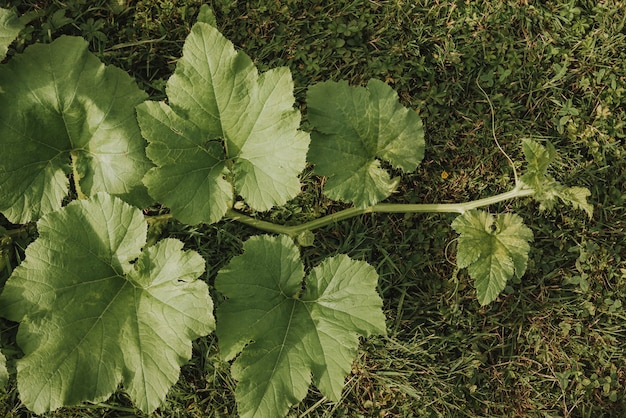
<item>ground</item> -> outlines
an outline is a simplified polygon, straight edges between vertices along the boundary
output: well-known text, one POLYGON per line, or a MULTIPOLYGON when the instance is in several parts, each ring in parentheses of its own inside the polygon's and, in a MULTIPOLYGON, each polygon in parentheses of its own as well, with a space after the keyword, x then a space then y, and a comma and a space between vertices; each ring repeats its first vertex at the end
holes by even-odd
MULTIPOLYGON (((423 120, 426 133, 426 156, 416 172, 402 175, 401 185, 389 201, 418 203, 461 202, 493 195, 512 188, 512 170, 493 140, 492 129, 505 152, 522 168, 521 139, 526 138, 553 142, 560 157, 552 174, 564 184, 588 187, 595 212, 592 219, 568 206, 545 212, 529 199, 510 201, 487 208, 492 213, 511 211, 520 215, 534 234, 528 270, 521 280, 512 281, 496 302, 481 308, 467 272, 455 274, 453 214, 365 215, 316 231, 316 245, 303 250, 303 257, 311 267, 325 256, 341 253, 372 263, 380 276, 379 289, 388 323, 388 336, 364 340, 339 404, 327 401, 312 387, 305 401, 293 408, 290 416, 403 417, 548 417, 619 417, 626 408, 626 255, 624 202, 626 195, 626 2, 497 0, 492 2, 410 1, 310 1, 211 1, 221 33, 252 58, 261 71, 283 65, 292 69, 298 105, 306 116, 306 87, 318 81, 344 79, 361 86, 371 78, 383 79, 397 91, 404 106, 415 108, 423 120)), ((11 49, 8 59, 34 42, 48 42, 63 34, 83 36, 99 59, 127 71, 155 101, 165 98, 165 82, 172 73, 186 37, 203 1, 195 0, 123 1, 118 0, 0 1, 31 20, 11 49)), ((214 335, 195 341, 193 358, 156 417, 236 416, 229 364, 220 360, 214 335)), ((210 285, 220 267, 241 250, 244 239, 259 232, 234 222, 193 227, 171 222, 163 234, 178 238, 207 258, 210 285)), ((320 195, 320 179, 305 171, 303 194, 285 207, 259 215, 274 222, 298 223, 345 207, 320 195)), ((108 417, 140 415, 121 392, 105 403, 60 410, 49 416, 108 417)), ((14 383, 0 396, 0 412, 6 416, 30 416, 20 403, 14 383)), ((3 351, 11 361, 20 355, 9 331, 3 334, 3 351)))

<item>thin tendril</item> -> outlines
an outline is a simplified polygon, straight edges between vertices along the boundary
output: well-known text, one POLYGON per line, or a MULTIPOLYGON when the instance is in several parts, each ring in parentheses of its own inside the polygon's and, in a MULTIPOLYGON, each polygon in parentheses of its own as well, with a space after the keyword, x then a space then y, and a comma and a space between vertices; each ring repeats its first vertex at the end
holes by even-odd
POLYGON ((448 252, 449 247, 458 240, 458 237, 448 242, 444 250, 444 255, 447 262, 454 266, 458 265, 457 264, 456 262, 450 259, 448 252))
POLYGON ((492 103, 489 97, 479 83, 478 79, 477 77, 476 82, 477 86, 485 97, 488 103, 490 108, 491 118, 491 127, 492 135, 493 139, 501 153, 505 156, 513 170, 513 173, 516 186, 519 186, 519 180, 517 171, 514 164, 512 160, 509 156, 504 150, 501 146, 496 136, 495 129, 495 111, 492 103))

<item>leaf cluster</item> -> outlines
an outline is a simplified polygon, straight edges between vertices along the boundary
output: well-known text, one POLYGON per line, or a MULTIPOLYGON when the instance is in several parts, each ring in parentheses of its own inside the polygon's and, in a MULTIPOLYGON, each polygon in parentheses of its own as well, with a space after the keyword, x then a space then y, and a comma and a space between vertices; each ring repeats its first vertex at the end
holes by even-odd
MULTIPOLYGON (((266 231, 301 237, 300 244, 313 242, 310 230, 367 212, 460 212, 451 226, 459 233, 457 265, 473 278, 480 304, 493 303, 511 278, 521 278, 527 267, 532 233, 517 215, 506 213, 495 217, 477 208, 513 198, 533 196, 546 208, 552 208, 556 197, 591 215, 587 189, 562 186, 546 172, 555 155, 554 148, 526 140, 523 145, 529 169, 512 191, 489 198, 457 204, 388 205, 380 202, 392 196, 402 179, 389 173, 414 172, 424 157, 425 142, 422 121, 418 113, 402 105, 396 92, 384 82, 372 79, 363 87, 328 80, 311 86, 307 93, 309 133, 301 129, 291 73, 285 66, 260 72, 250 58, 222 35, 210 10, 204 7, 184 42, 183 53, 165 87, 166 101, 149 101, 129 76, 113 66, 106 66, 87 50, 87 42, 65 35, 46 45, 35 44, 0 67, 0 140, 8 152, 0 167, 0 210, 14 224, 36 221, 39 237, 26 249, 26 260, 12 272, 0 300, 0 313, 21 324, 17 340, 25 356, 18 361, 18 386, 23 401, 36 414, 85 401, 106 400, 121 382, 138 408, 150 413, 159 406, 178 376, 180 366, 191 357, 191 341, 215 329, 207 284, 196 279, 204 273, 204 261, 196 252, 183 250, 181 241, 149 239, 141 211, 157 201, 176 219, 189 225, 212 224, 229 217, 266 231), (316 174, 325 178, 325 197, 353 205, 344 212, 292 229, 251 218, 235 210, 245 204, 250 213, 267 211, 297 197, 308 160, 316 174)), ((291 405, 303 399, 312 380, 326 397, 337 402, 358 347, 358 337, 387 332, 376 287, 378 276, 373 266, 341 256, 329 258, 305 275, 298 248, 289 237, 260 236, 246 241, 243 255, 234 258, 218 274, 215 287, 226 299, 217 309, 217 334, 223 359, 231 361, 239 412, 243 416, 285 415, 291 405)), ((338 25, 336 30, 348 38, 356 34, 363 25, 338 25)), ((16 28, 8 20, 7 33, 14 38, 16 28)))

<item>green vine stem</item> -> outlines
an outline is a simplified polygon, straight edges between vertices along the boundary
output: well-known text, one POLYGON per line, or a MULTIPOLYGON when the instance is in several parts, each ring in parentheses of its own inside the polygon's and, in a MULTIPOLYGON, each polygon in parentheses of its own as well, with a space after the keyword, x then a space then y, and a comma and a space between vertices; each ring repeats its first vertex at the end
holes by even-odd
MULTIPOLYGON (((536 192, 522 184, 509 191, 485 198, 467 202, 459 203, 433 204, 414 204, 382 203, 364 208, 350 208, 298 225, 287 226, 257 219, 241 213, 233 209, 227 211, 225 218, 235 221, 265 232, 287 235, 295 239, 304 232, 313 230, 364 214, 375 213, 457 213, 461 214, 470 210, 491 205, 500 202, 517 198, 532 196, 536 192)), ((173 218, 171 214, 162 214, 158 215, 145 215, 153 223, 161 222, 173 218)), ((16 236, 24 231, 24 227, 11 230, 4 231, 4 235, 11 236, 16 236)))
POLYGON ((299 225, 289 226, 281 225, 256 219, 231 209, 227 211, 226 218, 236 221, 266 232, 288 235, 293 238, 298 237, 301 233, 336 223, 359 215, 371 213, 457 213, 461 214, 467 211, 504 201, 533 195, 535 190, 519 186, 507 192, 481 199, 462 203, 436 204, 405 204, 383 203, 364 208, 349 208, 299 225))

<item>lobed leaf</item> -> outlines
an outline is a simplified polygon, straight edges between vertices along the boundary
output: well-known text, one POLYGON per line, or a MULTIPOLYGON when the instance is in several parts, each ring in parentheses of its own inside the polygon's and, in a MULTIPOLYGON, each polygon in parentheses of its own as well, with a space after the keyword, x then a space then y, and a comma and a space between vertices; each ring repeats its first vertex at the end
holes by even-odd
POLYGON ((239 355, 232 365, 232 375, 238 382, 235 393, 240 417, 284 416, 290 406, 303 399, 311 382, 311 378, 320 391, 331 400, 338 401, 347 375, 357 352, 360 335, 385 334, 385 320, 381 309, 382 302, 375 289, 378 277, 373 267, 364 262, 352 260, 342 255, 325 260, 310 273, 302 290, 304 271, 297 246, 287 237, 260 236, 249 239, 244 245, 244 254, 236 257, 218 273, 215 287, 228 298, 217 309, 218 325, 217 332, 221 353, 227 361, 239 355))
POLYGON ((81 38, 63 36, 49 44, 34 44, 0 68, 0 143, 3 153, 0 163, 0 209, 12 223, 27 223, 59 208, 69 191, 68 175, 72 172, 71 159, 83 193, 89 196, 101 191, 118 196, 139 207, 146 207, 151 201, 141 181, 151 164, 145 155, 145 144, 140 134, 135 115, 135 106, 147 97, 136 85, 130 76, 119 69, 105 66, 87 50, 88 43, 81 38))
POLYGON ((206 141, 197 126, 174 113, 172 109, 164 103, 152 102, 145 102, 137 108, 139 120, 143 135, 150 141, 146 150, 147 156, 158 166, 147 171, 144 181, 152 196, 161 203, 171 208, 173 214, 179 219, 190 224, 198 224, 204 222, 214 223, 220 220, 228 208, 233 198, 232 186, 223 178, 226 169, 223 145, 217 141, 206 141))
POLYGON ((191 340, 213 331, 212 303, 206 283, 194 279, 204 272, 204 261, 196 252, 182 250, 181 241, 167 239, 145 249, 147 225, 141 211, 116 198, 100 193, 87 200, 74 201, 61 210, 44 215, 38 222, 39 237, 26 249, 25 261, 16 268, 8 280, 0 299, 0 314, 11 320, 21 322, 16 340, 25 355, 17 361, 17 381, 21 399, 28 408, 38 414, 85 401, 100 402, 108 398, 122 382, 133 403, 149 414, 162 403, 168 390, 177 381, 180 366, 191 357, 191 340))
POLYGON ((9 46, 16 38, 24 26, 19 20, 15 14, 15 13, 10 10, 0 8, 0 60, 3 60, 6 56, 9 46))
POLYGON ((521 278, 526 271, 528 255, 530 249, 529 242, 533 240, 532 231, 524 225, 522 219, 516 214, 503 214, 495 218, 489 213, 482 211, 469 211, 459 216, 452 223, 453 230, 459 233, 457 255, 457 265, 459 269, 468 268, 468 273, 475 282, 478 300, 481 305, 486 305, 492 302, 504 289, 508 280, 514 277, 521 278))
POLYGON ((591 219, 593 212, 593 206, 587 200, 591 193, 587 188, 579 187, 568 187, 563 185, 548 174, 548 169, 550 165, 556 157, 556 151, 553 145, 549 142, 544 146, 530 139, 525 139, 523 142, 523 152, 528 165, 525 174, 521 177, 521 181, 535 191, 534 198, 540 202, 540 209, 544 210, 553 208, 557 198, 563 202, 572 206, 576 209, 584 210, 591 219))
POLYGON ((404 171, 414 171, 423 158, 425 145, 422 122, 417 113, 402 106, 395 91, 383 82, 371 79, 366 88, 349 86, 347 82, 323 82, 310 87, 307 97, 309 119, 315 128, 308 156, 318 174, 328 177, 324 193, 332 199, 352 202, 358 207, 371 206, 391 195, 400 180, 390 178, 389 173, 380 166, 382 160, 404 171))
POLYGON ((217 222, 224 214, 233 197, 231 192, 226 197, 227 189, 222 176, 231 181, 236 191, 256 210, 267 210, 296 196, 300 191, 299 173, 305 168, 309 135, 299 130, 300 114, 294 107, 293 82, 288 68, 274 69, 260 75, 249 57, 241 52, 236 52, 232 43, 225 39, 217 29, 206 23, 198 22, 193 27, 186 41, 174 74, 167 83, 168 105, 143 104, 138 107, 138 116, 143 135, 149 141, 148 154, 156 164, 146 181, 152 195, 169 206, 174 216, 186 223, 217 222), (181 193, 190 199, 186 202, 172 195, 181 193), (172 136, 171 131, 183 133, 172 136), (176 179, 170 177, 174 170, 176 179), (167 181, 169 186, 159 185, 167 181))

